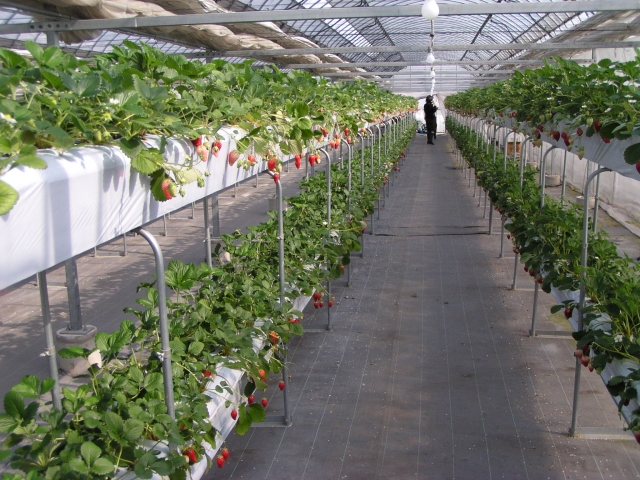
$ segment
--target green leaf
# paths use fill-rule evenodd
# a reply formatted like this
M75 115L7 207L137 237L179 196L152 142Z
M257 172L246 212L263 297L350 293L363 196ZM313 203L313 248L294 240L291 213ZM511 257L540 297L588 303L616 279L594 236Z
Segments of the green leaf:
M253 422L261 422L265 420L266 415L264 407L261 404L255 403L248 406L247 409L248 413L251 418Z
M88 441L89 442L84 442L81 446L81 454L85 461L87 465L91 466L99 458L102 451L99 447L92 442Z
M142 149L137 156L131 158L131 164L132 168L145 175L149 175L161 169L163 161L162 156L157 149Z
M634 165L640 162L640 142L635 144L631 145L625 149L624 154L624 158L626 163Z
M36 156L20 156L16 162L15 161L16 165L22 165L30 168L39 169L45 169L49 166L45 161L40 158Z
M5 413L17 419L23 419L25 407L24 403L23 398L19 393L13 391L9 391L4 398L4 405Z
M39 393L39 386L40 382L38 378L32 375L27 376L23 377L19 384L15 385L11 390L19 394L23 397L32 398L38 397Z
M85 474L89 472L89 470L87 466L81 459L77 458L72 458L69 462L69 466L73 470L81 473L85 473Z
M47 393L52 390L55 386L55 380L50 378L48 378L43 380L40 389L40 395L46 394Z
M24 44L27 49L38 64L42 65L44 58L44 51L40 45L35 42L31 40L27 40Z
M21 423L12 416L5 413L1 413L0 416L0 433L9 433L13 431L17 426Z
M122 431L124 426L124 422L122 418L116 412L107 411L105 414L105 422L107 426L110 431L119 435Z
M5 182L0 179L0 215L4 215L10 211L16 203L19 197L18 192L12 187Z
M80 347L68 347L58 351L58 355L63 358L79 358L83 357L86 358L90 354L90 350Z
M145 376L143 384L144 388L149 391L163 388L163 379L162 374L158 372L154 372Z
M306 103L302 102L296 102L293 107L295 115L299 118L301 117L305 117L310 114L309 113L309 107Z
M99 475L105 475L115 470L115 466L112 462L105 458L99 458L92 464L91 471Z
M242 435L246 434L249 430L251 426L252 422L251 416L250 416L248 411L244 408L240 408L238 411L239 415L236 425L236 432L238 435Z
M124 424L124 437L128 440L135 441L141 438L144 432L144 423L138 420L134 419L127 419Z
M137 383L142 383L144 380L144 376L143 372L137 367L133 366L129 369L129 375L132 380Z
M203 350L205 346L204 343L197 341L193 341L189 346L188 352L193 355L196 356L200 354Z
M126 156L132 159L138 156L139 153L143 150L144 146L143 142L138 137L134 137L130 139L120 139L119 146L123 152Z

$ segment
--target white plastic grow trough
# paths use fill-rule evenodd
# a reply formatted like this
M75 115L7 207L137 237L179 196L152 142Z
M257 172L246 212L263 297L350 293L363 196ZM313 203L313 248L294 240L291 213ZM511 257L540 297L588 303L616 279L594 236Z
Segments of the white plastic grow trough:
M209 421L216 431L216 448L214 449L207 443L203 444L205 455L199 462L191 466L189 476L190 480L199 480L207 471L209 463L213 463L218 452L224 441L233 429L237 421L231 418L230 408L225 407L226 400L238 405L246 399L240 392L243 390L245 373L240 370L229 368L221 365L215 372L204 393L211 398L207 406L209 413ZM300 296L293 301L293 309L300 311L304 309L312 297ZM139 478L134 472L122 470L121 474L115 478L118 480L138 480ZM226 390L219 394L214 390L222 381L226 382L235 394L231 394ZM253 343L256 352L264 347L267 338L254 338ZM154 445L155 450L166 453L169 447L165 444ZM166 478L154 473L151 480L166 480Z

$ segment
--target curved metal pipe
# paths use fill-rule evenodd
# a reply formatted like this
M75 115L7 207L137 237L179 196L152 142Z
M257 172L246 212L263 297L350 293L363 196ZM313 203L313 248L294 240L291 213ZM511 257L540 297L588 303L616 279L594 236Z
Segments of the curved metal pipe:
M540 203L541 208L544 207L545 187L546 182L545 179L546 163L547 155L552 151L558 147L552 145L544 154L542 158L540 173L541 195L541 205Z
M160 246L154 236L142 228L137 228L134 231L143 237L149 244L153 250L156 263L156 288L158 293L161 351L157 354L160 358L163 366L163 372L165 403L167 409L167 413L173 421L175 418L175 406L173 386L171 359L171 352L168 323L166 299L166 293L164 263L163 255Z

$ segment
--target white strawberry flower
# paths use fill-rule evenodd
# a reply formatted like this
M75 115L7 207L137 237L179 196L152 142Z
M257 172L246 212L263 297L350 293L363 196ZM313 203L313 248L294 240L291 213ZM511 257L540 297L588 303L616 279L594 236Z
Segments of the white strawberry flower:
M621 334L617 334L614 338L615 342L618 343L622 342L623 340L623 335Z
M0 112L0 118L8 123L12 124L16 124L17 122L14 118L10 116Z

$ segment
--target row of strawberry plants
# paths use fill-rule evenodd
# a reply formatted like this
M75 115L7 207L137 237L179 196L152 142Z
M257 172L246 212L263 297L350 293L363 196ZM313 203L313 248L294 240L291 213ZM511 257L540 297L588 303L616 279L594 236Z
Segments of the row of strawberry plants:
M503 163L493 161L493 147L477 146L477 133L467 133L467 128L448 118L448 127L463 157L476 172L479 184L486 190L494 206L509 222L505 225L515 253L519 253L525 270L540 284L543 291L550 293L552 287L562 290L575 291L580 289L582 230L582 207L575 205L565 205L549 196L545 198L544 207L539 206L541 190L534 167L528 166L524 171L523 183L520 187L520 165L509 160L505 173ZM640 364L640 267L627 256L621 257L605 231L594 232L590 223L588 242L588 259L585 278L587 301L582 311L584 329L573 334L577 342L576 356L584 357L583 365L600 373L612 361L631 360L636 366L628 376L615 376L607 385L612 395L621 397L620 409L638 396L634 382L640 379L637 369ZM563 310L568 319L572 314L572 310L578 306L574 301L553 307L552 312ZM635 431L640 430L640 409L634 411L630 427Z
M268 400L254 401L258 392L266 389L269 375L282 370L284 344L294 335L302 335L301 312L293 310L292 299L314 293L318 299L326 295L321 283L339 277L350 260L350 252L360 250L358 238L366 225L363 220L373 212L378 186L384 184L414 132L409 127L384 157L380 166L365 164L365 183L353 182L351 196L347 189L347 170L332 164L332 224L326 222L327 195L324 171L302 182L299 194L286 200L290 207L284 214L286 294L288 301L279 305L277 221L274 213L264 224L248 228L248 233L225 234L215 253L227 252L232 262L214 267L170 261L164 278L174 294L168 301L176 410L175 422L167 414L164 400L157 292L153 282L140 285L144 295L136 301L143 309L126 309L137 321L125 320L113 334L97 333L96 346L102 357L104 367L90 366L87 385L63 389L62 410L56 410L46 398L53 386L52 379L42 380L28 375L4 397L4 413L0 415L0 432L7 434L0 457L31 479L114 479L125 469L144 479L156 474L184 480L191 465L202 460L207 444L217 451L216 432L210 423L207 406L211 396L229 393L242 401L225 403L240 435L246 433L254 421L263 421ZM222 365L246 372L249 381L243 392L235 392L224 378L213 390L210 385ZM60 351L60 355L89 357L90 350L75 348ZM3 480L25 479L21 473L3 474ZM353 162L352 177L360 179L360 163ZM230 453L224 449L216 460L221 467ZM254 339L265 338L264 347L256 351ZM169 444L175 447L163 454L159 446ZM334 300L326 298L328 309Z
M553 63L548 63L542 68L515 73L512 79L481 88L475 88L447 97L446 102L447 108L466 115L474 115L497 120L501 117L512 117L531 134L537 137L535 142L541 142L541 135L544 131L558 142L561 137L570 151L576 141L585 134L588 138L598 134L606 144L615 139L622 140L640 137L640 93L636 81L640 73L640 50L637 50L636 58L628 62L620 62L604 59L596 64L584 65L557 57ZM634 165L640 174L640 143L634 143L626 148L624 155L626 163ZM581 147L576 153L581 157Z
M18 166L41 169L48 165L37 156L37 150L43 148L67 149L75 145L116 145L130 158L133 169L151 177L152 191L157 201L167 200L166 190L174 196L186 182L204 183L202 176L194 167L212 152L216 157L222 145L215 137L220 127L231 126L245 133L229 161L243 160L245 164L258 156L267 157L279 150L285 154L299 154L315 140L347 130L355 132L369 122L375 122L415 107L415 100L380 90L373 83L333 83L306 72L282 72L272 65L254 69L249 61L238 65L218 60L207 64L178 55L168 55L147 45L128 42L90 60L81 60L53 45L45 49L30 40L25 43L31 58L0 47L0 176ZM194 140L197 154L180 165L167 163L163 157L164 142L157 148L148 148L143 141L148 134L164 137L181 136ZM18 199L18 192L0 178L0 215L8 213ZM210 143L200 140L205 135L212 139Z

